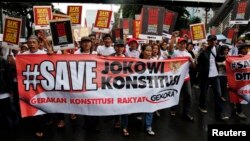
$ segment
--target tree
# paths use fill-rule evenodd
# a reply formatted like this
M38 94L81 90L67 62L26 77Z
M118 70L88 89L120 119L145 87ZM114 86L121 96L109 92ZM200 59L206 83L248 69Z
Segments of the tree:
M26 27L28 32L28 36L30 36L32 33L32 25L34 22L33 10L33 6L39 5L48 6L52 6L52 10L54 9L54 5L53 7L52 3L41 2L37 3L29 3L7 2L0 2L0 7L2 7L3 13L4 14L11 17L19 17L23 16L26 17Z
M189 23L190 24L202 23L201 22L201 18L200 18L196 16L197 17L194 17L190 18Z
M188 11L187 11L185 7L175 6L165 6L166 9L173 11L177 13L178 13L178 15L175 27L174 31L175 30L179 30L183 28L189 28L189 26L188 19L190 15Z
M122 8L122 12L123 18L130 18L134 19L136 14L140 14L141 12L142 5L121 5L120 11Z

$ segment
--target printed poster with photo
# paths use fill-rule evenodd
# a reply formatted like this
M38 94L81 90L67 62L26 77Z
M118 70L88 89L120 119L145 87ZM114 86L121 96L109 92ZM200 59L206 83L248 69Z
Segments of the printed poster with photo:
M174 11L168 10L166 8L165 13L163 27L163 37L165 37L169 39L172 37L172 32L173 32L176 21L177 21L178 13L172 12Z
M123 34L126 35L132 35L133 33L133 20L129 18L123 18L125 19L120 19L120 27L123 28Z
M232 12L230 24L248 24L249 20L250 8L250 1L248 0L238 0L240 1L236 0L238 1L235 0L234 5L233 11Z
M112 30L112 38L113 42L114 42L121 39L122 41L123 39L123 29L121 28L116 28Z
M108 33L110 32L110 22L112 14L112 11L106 10L99 10L98 9L97 14L94 26L92 30L93 32Z
M2 42L2 46L5 47L12 49L19 50L19 42L21 34L22 19L9 17L6 17L5 20L3 36Z
M165 8L161 7L149 6L143 6L141 14L141 32L139 36L139 38L143 39L152 40L162 40L163 23L164 19Z
M78 5L74 6L68 6L67 9L67 14L71 19L72 26L73 28L77 28L81 27L82 17L82 6L77 6Z
M42 29L47 29L51 28L49 26L49 20L53 19L52 18L52 10L51 6L33 6L33 7L34 20L35 30Z
M74 48L74 44L72 32L71 25L71 20L69 19L62 19L60 20L51 20L50 23L50 27L52 38L52 43L54 52L55 51L59 50L63 50L67 49Z
M196 44L194 43L205 42L206 40L206 34L205 27L204 23L200 23L196 24L191 24L190 27L191 38L193 43Z
M226 38L227 36L226 43L231 44L232 44L235 36L235 28L233 28L227 27L222 33Z

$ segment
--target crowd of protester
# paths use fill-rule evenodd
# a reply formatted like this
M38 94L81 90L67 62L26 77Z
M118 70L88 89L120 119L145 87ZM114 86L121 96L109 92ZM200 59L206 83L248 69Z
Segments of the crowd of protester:
M104 34L101 38L97 38L95 34L91 34L86 37L82 37L79 42L75 41L75 48L64 50L54 51L50 41L45 36L37 34L39 35L31 35L25 43L20 43L20 50L11 50L7 48L1 47L0 68L0 116L2 121L6 121L6 126L10 127L17 123L21 118L21 113L19 103L19 97L17 83L15 64L15 56L21 54L49 54L47 55L60 54L64 55L71 54L90 54L99 56L130 57L148 60L164 60L179 57L189 57L190 66L189 69L189 74L186 75L184 83L182 87L180 96L183 98L182 104L183 108L178 108L178 105L174 106L170 108L170 115L174 117L177 116L178 109L182 109L182 118L193 123L196 118L192 113L195 108L191 106L193 102L192 99L192 88L200 88L199 103L196 108L202 113L208 113L207 102L208 89L211 87L213 91L215 107L215 118L219 120L227 120L229 117L223 108L224 102L228 100L228 91L225 63L226 56L235 55L243 56L248 54L248 48L250 45L245 43L244 39L239 39L233 48L217 40L216 35L209 35L206 42L194 44L186 37L178 37L174 33L171 39L164 39L161 41L150 41L149 43L139 44L135 38L113 41L111 34ZM35 121L36 129L34 134L38 137L43 137L46 124L50 124L55 120L58 128L63 128L65 126L65 115L62 113L58 113L54 114L47 114L34 117ZM114 116L114 127L120 129L123 136L129 136L128 126L129 122L128 114ZM154 119L153 113L136 113L138 119L144 120L145 133L149 135L155 135L152 126ZM100 120L101 117L97 116L84 116L86 127L92 130L99 130ZM242 110L242 105L237 103L232 103L232 108L235 109L235 114L241 119L246 119L247 117ZM70 117L72 120L77 119L79 115L71 114ZM156 116L160 116L160 111L155 111Z

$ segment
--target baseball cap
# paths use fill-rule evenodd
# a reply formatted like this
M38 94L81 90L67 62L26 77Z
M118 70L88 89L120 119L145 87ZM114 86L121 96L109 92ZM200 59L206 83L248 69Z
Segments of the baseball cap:
M106 34L103 36L103 40L106 40L104 39L108 37L112 38L110 34Z
M91 38L87 36L85 36L81 38L81 42L86 41L91 41Z
M178 39L178 43L180 43L184 41L187 42L187 40L186 39L181 37L181 38Z
M216 40L217 40L217 39L216 35L210 35L207 37L207 41Z
M240 50L244 48L250 47L250 44L248 43L242 43L237 45L239 51Z
M123 45L124 47L124 41L120 39L115 42L115 46L119 45Z
M138 43L136 39L135 38L131 38L128 42L129 47L131 43L134 42L137 44L138 47Z

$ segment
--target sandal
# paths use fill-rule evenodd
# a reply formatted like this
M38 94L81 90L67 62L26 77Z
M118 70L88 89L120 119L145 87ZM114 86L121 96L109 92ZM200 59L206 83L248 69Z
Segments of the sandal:
M60 120L57 125L58 128L63 128L65 125L64 121L62 120Z
M43 137L43 132L37 132L35 133L36 137L40 137L39 138Z
M122 135L125 136L129 136L129 133L126 128L122 130Z
M119 129L120 127L120 122L116 122L114 126L114 128Z
M70 116L71 120L74 120L78 117L74 114L71 114Z
M170 111L170 115L172 116L176 116L176 111Z

